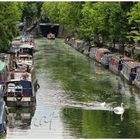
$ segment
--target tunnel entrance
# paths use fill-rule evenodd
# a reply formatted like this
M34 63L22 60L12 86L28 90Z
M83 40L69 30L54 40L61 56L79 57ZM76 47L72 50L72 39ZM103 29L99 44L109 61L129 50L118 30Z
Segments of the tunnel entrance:
M47 34L51 32L51 33L55 34L56 38L59 34L59 24L43 23L41 23L39 24L41 32L44 37L47 37Z

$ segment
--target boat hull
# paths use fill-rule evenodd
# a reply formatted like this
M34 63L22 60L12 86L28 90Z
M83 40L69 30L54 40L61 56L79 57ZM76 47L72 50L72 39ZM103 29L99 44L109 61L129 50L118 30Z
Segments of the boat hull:
M20 101L15 98L17 97L7 97L5 98L6 104L9 108L10 107L18 107L16 106L20 107L18 106L23 107L32 107L36 105L36 98L34 97L25 97L20 100Z

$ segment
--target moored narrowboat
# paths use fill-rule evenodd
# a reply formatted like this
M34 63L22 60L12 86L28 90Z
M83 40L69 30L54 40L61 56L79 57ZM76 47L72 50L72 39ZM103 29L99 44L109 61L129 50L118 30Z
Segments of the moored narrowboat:
M110 54L111 53L108 49L104 48L101 48L97 49L95 54L95 58L97 62L100 62L102 57L106 54Z
M121 75L128 81L131 83L133 83L134 79L135 80L137 73L137 69L140 68L140 63L136 62L129 61L127 62L123 62L123 67L121 71Z
M32 65L33 67L33 61L34 63L32 56L27 54L22 54L24 55L20 54L19 53L16 63L18 68L20 65L22 66L26 65L27 66L31 69Z
M140 68L138 68L137 71L136 77L134 81L135 85L139 88L140 88Z
M33 56L34 48L34 46L32 45L26 44L21 45L19 47L18 54L16 55L21 54L28 54Z
M91 48L91 46L86 43L85 42L85 47L83 53L84 54L88 56Z
M55 34L51 33L50 32L47 36L48 39L55 39Z
M107 68L108 68L111 61L111 59L114 54L110 54L112 53L109 54L105 54L101 59L100 63Z
M36 93L38 86L37 80L35 74L33 70L32 71L31 73L15 71L12 74L11 72L9 80L6 84L6 92L4 94L4 98L8 107L9 105L10 107L15 106L24 106L22 107L29 106L35 106L36 102Z
M77 50L81 52L83 51L84 41L82 40L75 40L74 46L73 47Z
M5 62L0 61L0 79L1 83L5 84L6 83L8 79L9 73L8 67Z
M8 119L7 121L8 110L4 100L2 98L0 101L0 134L6 134L7 129L7 125Z
M133 61L134 60L130 58L119 54L114 54L111 59L110 63L109 64L109 69L116 74L120 74L118 73L122 70L123 66L123 62Z
M93 47L90 49L89 56L89 57L95 59L95 55L98 48L97 47Z

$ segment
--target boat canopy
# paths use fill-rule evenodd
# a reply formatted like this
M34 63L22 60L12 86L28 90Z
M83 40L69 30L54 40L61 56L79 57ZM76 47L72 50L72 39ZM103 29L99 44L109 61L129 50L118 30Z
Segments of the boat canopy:
M0 74L6 66L5 62L2 62L0 59Z
M33 46L28 44L27 44L20 45L20 48L24 48L31 49L35 47Z
M3 123L4 119L5 108L5 104L4 100L0 100L0 125Z
M132 68L136 68L140 67L140 63L136 62L129 61L124 63L125 64L129 67Z
M96 50L99 51L101 53L111 53L108 49L104 48L100 48Z

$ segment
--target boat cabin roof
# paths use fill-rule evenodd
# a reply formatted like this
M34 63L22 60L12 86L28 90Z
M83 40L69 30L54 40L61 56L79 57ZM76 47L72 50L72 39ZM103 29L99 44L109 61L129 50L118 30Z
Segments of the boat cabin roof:
M126 56L125 56L118 54L114 54L113 57L114 58L118 59L117 60L121 59L125 61L134 61L134 60Z
M11 79L9 80L14 82L15 81L19 81L24 80L31 81L31 73L25 72L14 72L14 79Z
M136 68L140 67L140 63L131 61L126 61L128 62L124 62L124 64L131 68Z
M4 123L3 122L3 114L5 110L5 102L2 100L0 100L0 124Z
M13 42L12 40L12 45L22 45L23 43L19 40L14 40Z
M2 72L2 71L6 66L5 62L2 62L0 59L0 72Z
M111 53L108 49L104 48L100 48L96 50L99 52L102 53Z
M27 49L31 49L35 47L31 45L30 45L26 43L27 44L20 45L19 48L22 49L26 48Z
M17 57L22 58L32 58L32 56L28 54L19 54L19 56Z

